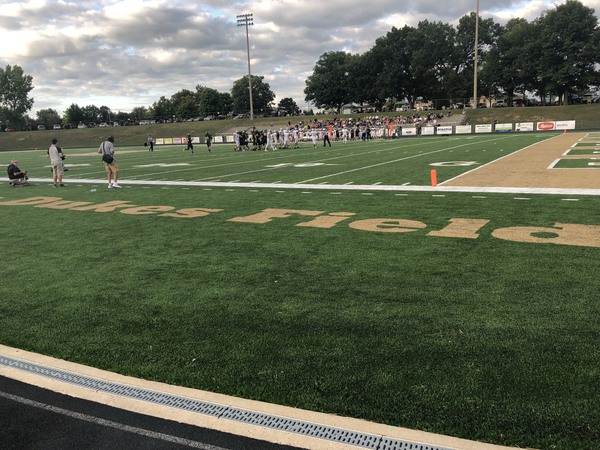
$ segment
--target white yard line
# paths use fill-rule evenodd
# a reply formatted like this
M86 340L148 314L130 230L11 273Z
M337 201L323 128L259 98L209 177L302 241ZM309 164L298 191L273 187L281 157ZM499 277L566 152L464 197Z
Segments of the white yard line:
M480 193L538 194L579 195L600 196L600 189L571 189L549 188L513 187L475 187L441 186L434 187L428 186L371 185L357 185L345 184L341 185L327 184L302 184L292 183L288 184L258 183L241 183L198 181L181 182L173 181L157 181L129 180L121 177L118 184L144 187L153 186L159 186L163 187L170 186L227 188L253 188L303 190L309 189L327 191L379 191L402 192L433 192L437 193L448 192ZM79 183L96 185L105 183L105 180L93 179L67 179L66 184L75 184ZM30 182L51 183L53 179L47 178L30 178Z

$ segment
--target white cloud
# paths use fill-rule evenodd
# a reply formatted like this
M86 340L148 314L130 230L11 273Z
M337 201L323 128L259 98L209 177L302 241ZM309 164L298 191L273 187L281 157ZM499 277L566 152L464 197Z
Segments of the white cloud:
M392 0L330 0L326 2L311 0L264 0L256 3L240 1L225 3L221 0L192 1L184 0L31 0L0 5L0 34L3 44L0 65L20 65L33 79L34 112L46 108L56 109L61 113L72 104L106 106L115 111L129 111L136 106L149 106L161 96L169 97L181 89L195 89L196 84L206 86L225 92L231 89L233 81L247 74L245 28L236 26L236 14L253 13L254 25L249 28L253 74L264 76L279 99L291 96L301 107L305 106L304 93L305 81L320 56L327 51L345 50L355 54L365 52L374 45L375 40L393 27L416 26L421 19L456 24L459 18L475 10L475 0L458 0L448 3L431 0L415 2ZM503 23L513 17L536 18L545 10L556 7L551 0L500 0L480 3L480 15ZM585 5L600 11L600 0L582 0Z

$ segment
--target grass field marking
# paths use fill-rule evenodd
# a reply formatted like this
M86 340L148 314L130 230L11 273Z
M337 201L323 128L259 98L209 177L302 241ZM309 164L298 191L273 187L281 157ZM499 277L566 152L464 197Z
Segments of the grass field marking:
M300 184L240 183L196 181L179 182L171 181L161 181L133 180L121 179L119 184L137 186L147 189L151 186L165 186L216 187L221 188L228 187L245 188L290 189L294 190L311 188L315 190L376 191L441 192L470 193L527 194L560 195L571 195L600 196L600 189L566 188L507 187L444 186L418 186L412 185L408 186L390 185L355 185L351 182L342 185L328 184L324 185L318 184ZM69 183L80 183L98 185L99 181L95 179L69 179ZM30 178L31 183L52 183L52 179ZM33 189L26 186L18 188L27 189Z
M444 181L438 184L438 186L444 185L446 183L453 181L473 172L481 169L497 162L503 159L511 156L526 150L534 146L542 143L549 140L560 137L562 135L558 135L554 136L550 136L549 138L530 145L509 154L501 157L493 161L487 163L468 171L461 174L457 176Z
M554 168L558 162L560 162L561 159L559 158L555 160L548 166L548 168L546 169L550 170Z
M342 175L348 173L364 170L370 169L376 167L395 163L411 159L438 153L450 151L449 150L468 146L472 145L479 144L479 141L476 142L469 142L451 147L447 147L442 149L436 150L429 152L424 152L420 151L418 154L405 157L393 160L369 165L327 175L306 180L297 182L300 184L306 183L329 177ZM508 136L503 138L505 139L511 137Z

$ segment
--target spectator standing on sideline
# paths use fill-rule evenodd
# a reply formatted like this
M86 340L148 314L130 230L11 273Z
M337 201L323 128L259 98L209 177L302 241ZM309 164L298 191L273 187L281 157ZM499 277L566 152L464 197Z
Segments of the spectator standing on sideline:
M324 143L323 145L325 148L328 143L330 148L331 146L331 144L329 136L328 131L326 128L323 133L323 141Z
M213 139L211 134L207 131L205 134L206 144L208 149L208 153L212 151L212 141Z
M154 141L155 141L152 134L150 134L147 139L147 143L149 147L149 151L153 151L154 149Z
M28 186L29 184L28 180L27 171L21 170L18 166L18 160L13 159L10 164L7 168L7 172L9 180L10 185L14 187L19 185Z
M187 147L183 150L191 150L191 153L194 154L193 144L191 134L188 133L186 139L187 143Z
M59 141L55 138L51 140L51 145L47 152L47 157L50 159L53 177L53 183L54 187L64 187L63 181L64 169L63 158L64 160L64 155L61 148L57 145Z
M108 187L109 189L114 188L122 188L118 183L118 167L116 159L114 157L114 136L110 136L99 146L98 153L102 154L102 159L107 173ZM111 179L115 180L111 184Z

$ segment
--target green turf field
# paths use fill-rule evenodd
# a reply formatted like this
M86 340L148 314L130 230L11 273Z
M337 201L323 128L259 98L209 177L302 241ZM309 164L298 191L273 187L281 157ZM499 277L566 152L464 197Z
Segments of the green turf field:
M348 143L271 152L234 152L231 145L215 146L211 155L199 144L196 156L182 150L183 146L158 148L153 154L141 148L116 148L123 190L106 189L103 167L93 149L67 149L66 188L53 188L44 152L1 153L4 165L16 156L35 181L28 187L0 186L0 227L6 251L0 286L0 343L124 374L248 398L505 445L542 448L595 448L600 439L600 346L598 268L600 257L600 197L591 195L554 195L410 190L430 183L430 170L435 168L441 182L553 135L536 133Z

